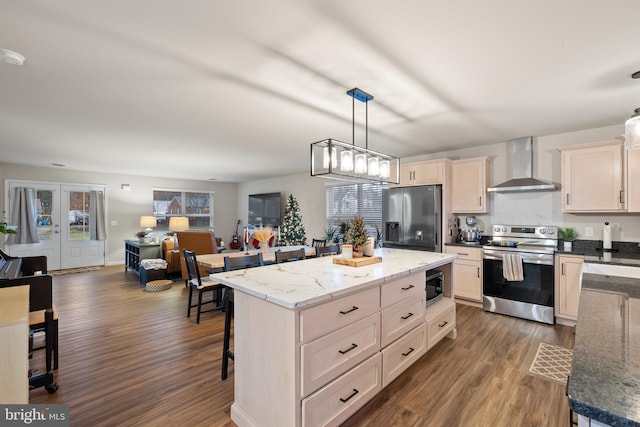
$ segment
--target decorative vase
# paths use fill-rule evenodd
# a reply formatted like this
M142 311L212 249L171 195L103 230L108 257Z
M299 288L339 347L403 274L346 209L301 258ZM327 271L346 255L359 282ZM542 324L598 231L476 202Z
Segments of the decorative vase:
M570 241L564 241L563 244L563 248L565 252L571 252L572 250L572 242Z
M357 248L353 248L353 256L354 258L358 258L363 257L364 253L363 249L365 248L363 247L359 247Z

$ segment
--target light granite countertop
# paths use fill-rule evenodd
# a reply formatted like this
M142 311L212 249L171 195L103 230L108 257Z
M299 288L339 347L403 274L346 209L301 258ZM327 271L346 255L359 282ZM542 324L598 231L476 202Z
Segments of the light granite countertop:
M217 273L208 276L213 280L243 292L290 309L297 309L322 302L395 279L415 272L424 271L453 262L457 256L449 254L389 248L376 249L374 255L382 257L382 262L364 266L356 267L334 264L332 256L323 257L228 272Z
M571 374L568 386L569 406L577 413L612 426L640 426L640 279L612 276L583 274Z

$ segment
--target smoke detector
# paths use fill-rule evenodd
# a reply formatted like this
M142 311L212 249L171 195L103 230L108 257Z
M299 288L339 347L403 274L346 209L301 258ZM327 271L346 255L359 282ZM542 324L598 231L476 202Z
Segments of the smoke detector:
M6 49L0 48L0 61L10 64L15 65L23 65L25 58L24 56L16 52Z

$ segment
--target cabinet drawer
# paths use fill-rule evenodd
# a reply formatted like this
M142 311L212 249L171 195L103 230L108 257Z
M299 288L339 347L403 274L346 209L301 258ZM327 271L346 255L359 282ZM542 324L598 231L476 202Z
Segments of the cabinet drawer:
M300 312L300 338L302 342L308 342L327 333L363 318L375 312L379 311L380 303L380 288L377 286L372 288L317 306L304 310Z
M454 254L458 255L458 260L482 261L482 249L480 248L465 247L459 246L445 246L445 252L449 254Z
M362 363L341 377L337 379L306 399L302 400L302 425L306 427L327 426L337 426L347 419L381 390L381 373L382 355L378 353Z
M412 296L421 295L426 299L425 281L426 279L425 272L420 272L385 283L381 287L381 303L382 307L387 307Z
M427 319L428 349L430 349L442 339L446 335L455 328L455 306L453 303L452 305L440 312L433 317Z
M302 396L305 396L316 390L356 365L373 354L380 350L380 314L379 312L318 339L301 347L301 386Z
M385 387L412 364L418 358L423 355L426 350L427 339L426 324L422 323L412 331L407 334L386 348L382 350L383 362L383 387Z
M420 295L413 297L387 308L382 311L382 346L385 347L418 325L419 323L424 322L424 316L425 298Z

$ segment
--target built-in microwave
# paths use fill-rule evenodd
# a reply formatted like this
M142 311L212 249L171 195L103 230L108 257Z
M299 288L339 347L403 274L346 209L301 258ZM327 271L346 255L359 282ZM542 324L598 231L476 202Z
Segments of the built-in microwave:
M444 283L444 275L442 271L436 270L428 270L426 273L426 304L427 306L435 302L440 299L443 295Z

